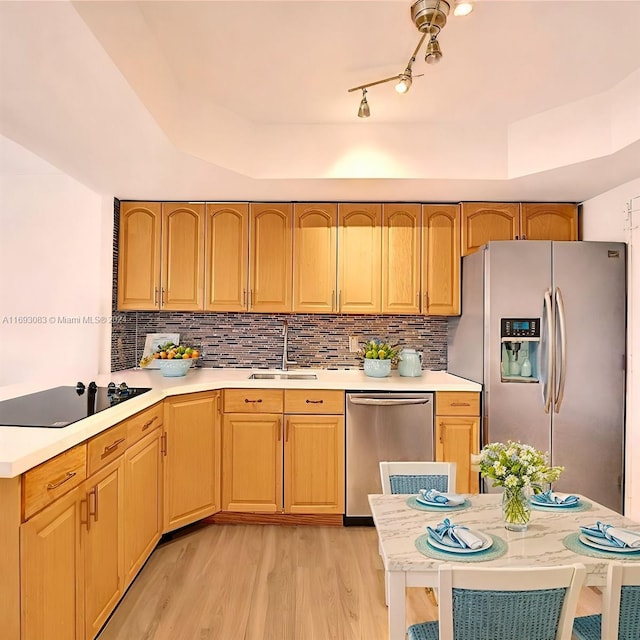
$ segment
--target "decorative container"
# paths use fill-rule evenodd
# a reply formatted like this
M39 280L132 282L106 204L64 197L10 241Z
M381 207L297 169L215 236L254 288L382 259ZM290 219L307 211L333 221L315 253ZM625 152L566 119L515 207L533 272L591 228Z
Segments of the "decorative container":
M380 378L389 376L391 371L391 359L374 359L364 358L364 371L366 376Z
M505 528L512 531L527 531L531 513L530 506L527 494L523 487L512 489L505 487L502 499L502 512Z
M180 377L185 376L194 359L186 359L164 359L158 360L160 371L161 369L162 376L167 377Z

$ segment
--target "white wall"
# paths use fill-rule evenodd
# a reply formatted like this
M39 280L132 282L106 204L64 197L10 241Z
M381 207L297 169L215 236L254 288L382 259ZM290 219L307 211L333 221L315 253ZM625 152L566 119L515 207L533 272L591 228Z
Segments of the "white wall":
M640 459L637 453L633 457L632 452L640 451L640 179L636 179L598 196L583 203L583 240L623 241L628 243L628 328L627 337L628 347L627 370L626 466L626 495L625 514L636 520L640 520Z
M26 382L88 382L94 374L110 370L109 352L113 215L113 199L97 194L8 139L0 137L0 226L3 241L0 257L0 386Z

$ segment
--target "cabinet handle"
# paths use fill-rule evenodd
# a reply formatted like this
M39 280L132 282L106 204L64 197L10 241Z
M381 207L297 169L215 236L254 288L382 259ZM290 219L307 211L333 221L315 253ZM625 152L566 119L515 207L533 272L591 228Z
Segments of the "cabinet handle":
M87 532L91 531L90 530L90 523L88 501L88 493L87 495L87 499L81 500L80 505L80 525L86 525ZM87 511L87 517L85 521L82 517L83 506Z
M89 522L92 515L94 519L94 523L98 521L98 500L97 485L89 492L87 498L88 508L87 525ZM91 509L91 496L93 496L94 507L93 512Z
M278 419L278 441L281 441L282 435L282 421L279 417Z
M148 421L143 425L142 430L143 431L147 430L151 425L158 417L159 416L155 416L150 420Z
M289 438L289 421L287 418L285 425L285 442L288 442Z
M216 406L218 414L221 415L222 411L221 410L221 396L219 395L217 395L216 400Z
M444 424L442 421L440 424L440 429L439 440L442 445L443 443L443 438Z
M156 286L154 289L154 304L157 305L158 305L158 289Z
M253 295L253 290L251 289L249 289L248 301L248 305L247 308L250 309L252 305Z
M252 400L245 398L244 401L246 403L262 403L262 399Z
M102 457L104 457L108 455L118 448L117 447L126 440L125 439L124 437L117 440L113 443L104 447L104 451Z
M428 309L428 293L426 290L423 295L424 301L424 306L422 310L424 314L425 313L426 313Z
M161 442L161 454L164 456L168 455L167 454L167 434L165 431L160 438Z
M460 407L458 406L466 407L470 406L470 403L466 402L452 402L451 404L452 408L453 406Z
M58 482L52 483L48 483L46 486L47 489L50 490L57 488L68 481L76 475L76 472L67 472L65 476L60 480Z
M416 299L418 310L420 307L420 300L421 296L419 290L416 294Z
M243 289L242 300L242 305L245 309L247 306L247 290L245 289Z
M307 399L305 402L308 404L323 404L323 400L322 399L318 400L313 400Z
M161 305L164 306L165 302L164 297L165 291L164 286L161 290Z

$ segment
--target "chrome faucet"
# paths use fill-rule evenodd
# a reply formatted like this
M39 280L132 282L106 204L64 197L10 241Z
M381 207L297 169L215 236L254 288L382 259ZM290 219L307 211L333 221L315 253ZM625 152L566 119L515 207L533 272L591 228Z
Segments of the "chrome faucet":
M288 365L296 364L296 362L288 360L288 324L287 320L284 320L283 325L283 330L282 334L284 338L283 343L282 368L283 371L287 371Z

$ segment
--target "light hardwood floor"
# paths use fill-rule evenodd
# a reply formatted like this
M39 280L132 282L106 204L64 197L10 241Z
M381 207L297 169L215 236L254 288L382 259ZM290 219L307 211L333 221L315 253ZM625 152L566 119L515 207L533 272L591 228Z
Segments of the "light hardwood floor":
M255 525L194 525L180 531L157 548L132 585L98 638L106 640L387 640L387 609L384 602L384 578L375 529L363 527L330 527ZM437 618L437 610L428 600L423 589L410 589L407 623ZM599 611L599 596L593 589L584 589L578 615Z

